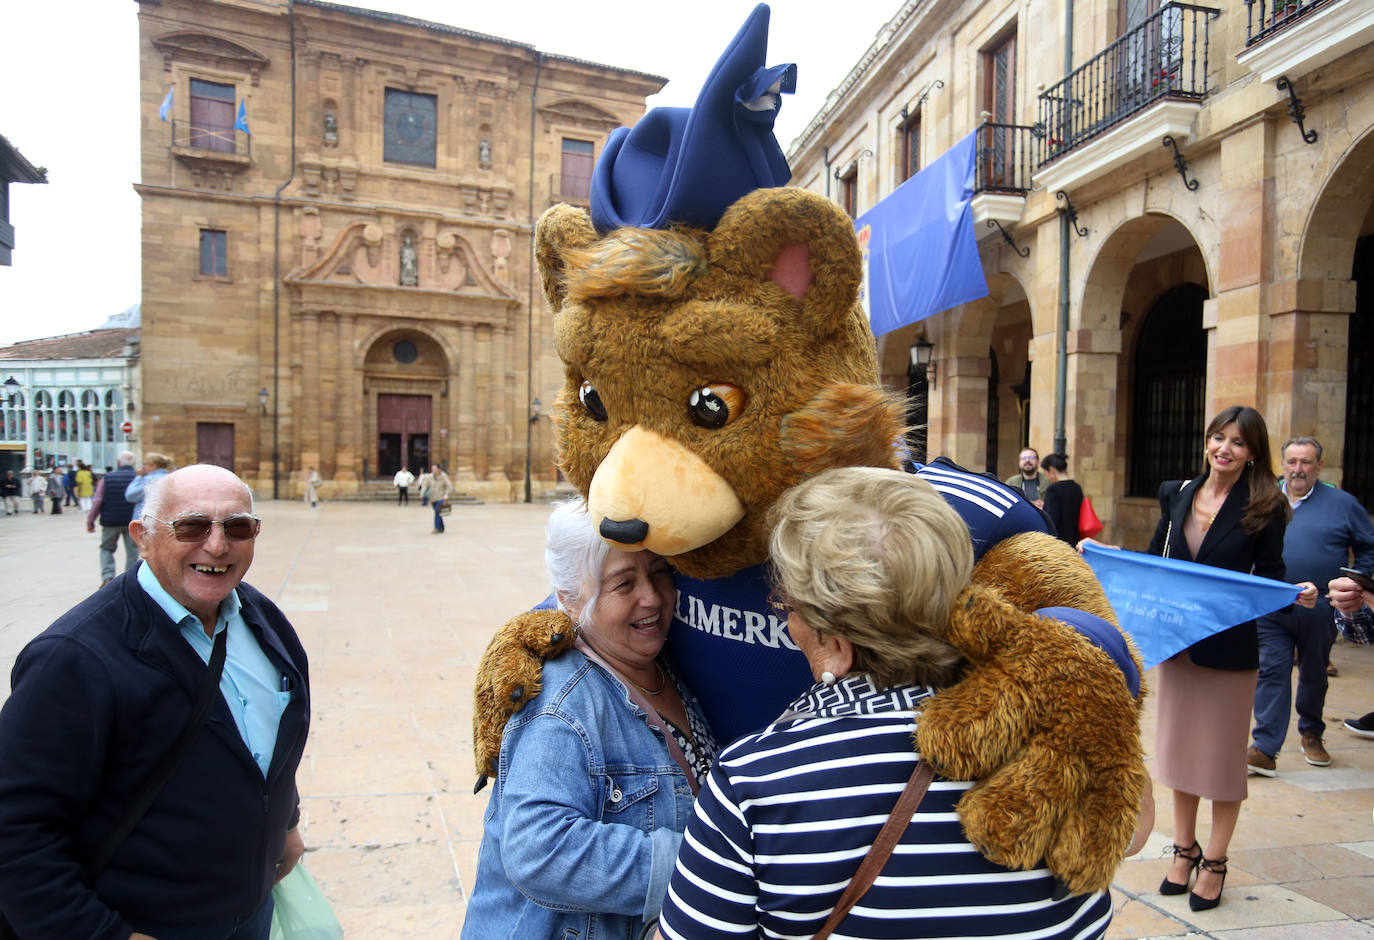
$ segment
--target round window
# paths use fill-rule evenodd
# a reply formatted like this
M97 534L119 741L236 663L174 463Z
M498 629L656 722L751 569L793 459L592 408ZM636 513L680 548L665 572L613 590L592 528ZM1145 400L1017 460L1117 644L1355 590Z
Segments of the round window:
M414 344L408 341L398 341L393 346L393 356L396 361L402 364L408 364L414 362L418 357L418 352Z

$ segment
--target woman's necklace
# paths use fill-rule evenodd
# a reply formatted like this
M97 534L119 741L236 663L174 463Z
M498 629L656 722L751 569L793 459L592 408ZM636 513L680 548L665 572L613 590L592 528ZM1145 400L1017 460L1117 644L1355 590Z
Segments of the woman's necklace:
M1218 497L1213 503L1216 508L1208 514L1205 508L1199 504L1199 500L1195 499L1193 506L1196 518L1200 531L1204 532L1208 531L1213 523L1229 492L1229 489Z
M661 694L664 690L666 686L666 677L661 666L656 659L654 665L660 680L660 683L657 689L649 689L642 686L630 679L631 684L633 685L643 693L650 696L656 696Z

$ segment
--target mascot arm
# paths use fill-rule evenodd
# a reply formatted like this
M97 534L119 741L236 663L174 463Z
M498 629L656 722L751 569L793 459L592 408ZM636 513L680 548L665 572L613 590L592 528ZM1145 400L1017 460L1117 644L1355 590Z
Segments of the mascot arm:
M637 825L614 822L614 813L602 811L591 771L585 728L563 713L542 713L512 728L507 738L506 777L499 783L501 860L508 878L525 896L545 907L611 913L647 918L658 914L681 841L681 834L668 827L645 832ZM623 798L617 808L628 815L645 811ZM629 789L634 778L623 778L609 785Z
M1012 868L1029 869L1044 863L1076 895L1107 888L1139 825L1144 789L1148 784L1138 735L1143 695L1133 696L1118 664L1067 624L1029 612L1042 607L1077 607L1114 623L1114 615L1092 573L1067 544L1037 532L1007 538L991 550L975 569L973 585L956 603L949 639L967 655L970 667L959 684L941 691L924 710L917 733L917 748L949 777L979 781L959 803L959 817L970 840L992 860ZM1138 655L1130 649L1131 660L1138 671Z
M559 656L573 645L575 624L565 613L555 610L534 610L517 616L506 622L492 638L479 664L474 686L473 745L478 780L473 793L480 792L489 778L496 775L502 736L508 719L539 693L543 661Z

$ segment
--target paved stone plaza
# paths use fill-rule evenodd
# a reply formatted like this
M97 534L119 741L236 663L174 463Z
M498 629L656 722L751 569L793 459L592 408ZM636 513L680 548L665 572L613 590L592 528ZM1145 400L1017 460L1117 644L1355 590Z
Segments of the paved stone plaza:
M260 503L263 528L249 581L274 599L292 618L310 655L314 701L312 736L299 774L308 864L352 938L456 938L473 878L487 792L472 796L471 689L474 670L494 627L547 594L542 559L543 505L455 507L445 536L432 536L429 509L381 504L324 504L314 512L298 503ZM1214 911L1192 914L1185 898L1157 895L1171 823L1168 791L1158 787L1159 819L1149 846L1120 870L1112 937L1374 938L1374 741L1361 740L1333 726L1374 708L1374 650L1340 643L1332 656L1340 669L1327 700L1329 769L1304 764L1291 727L1276 779L1253 778L1233 847L1224 903ZM70 508L60 517L24 514L0 521L0 557L5 558L0 619L0 662L8 666L23 643L98 585L97 535L86 533L81 515ZM1153 709L1144 729L1147 754L1153 745Z

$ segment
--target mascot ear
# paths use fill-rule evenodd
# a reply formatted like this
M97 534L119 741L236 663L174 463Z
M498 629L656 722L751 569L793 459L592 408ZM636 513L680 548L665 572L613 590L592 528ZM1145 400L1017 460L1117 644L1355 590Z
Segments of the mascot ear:
M733 203L709 237L710 264L741 277L779 284L797 308L791 314L807 323L818 336L830 333L841 319L851 316L858 294L863 264L851 220L838 206L823 197L797 188L757 189Z
M537 223L535 234L535 252L545 297L555 313L561 311L566 293L563 282L565 255L568 251L587 248L599 238L588 214L585 210L564 204L558 204L545 211Z

